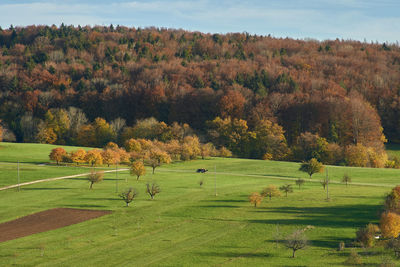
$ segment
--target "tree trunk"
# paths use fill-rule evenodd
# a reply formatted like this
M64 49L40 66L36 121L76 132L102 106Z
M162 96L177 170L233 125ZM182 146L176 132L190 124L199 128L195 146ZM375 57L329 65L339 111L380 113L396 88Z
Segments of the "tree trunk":
M295 254L296 250L294 248L293 251L292 258L295 258Z
M91 190L92 188L93 182L91 182L90 187Z
M137 179L138 181L140 176L138 174Z
M272 199L272 195L270 193L269 197L270 201Z
M129 202L126 202L126 206L128 207L129 206Z
M154 199L154 195L151 195L151 199L153 200Z
M286 192L286 198L288 196L288 192Z
M152 172L154 175L155 169L156 167L152 167Z

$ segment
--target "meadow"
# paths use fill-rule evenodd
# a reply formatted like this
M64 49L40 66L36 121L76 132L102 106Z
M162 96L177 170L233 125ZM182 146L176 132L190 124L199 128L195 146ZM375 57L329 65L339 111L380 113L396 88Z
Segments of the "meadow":
M85 177L40 183L22 187L19 192L13 189L0 191L0 223L36 212L58 207L89 209L111 210L112 214L78 224L9 241L0 243L0 265L49 266L111 266L119 265L132 266L322 266L343 266L350 249L337 251L339 242L351 243L354 239L356 230L370 222L378 223L384 196L399 182L400 170L338 167L328 166L328 173L333 182L329 187L330 199L326 201L326 192L319 182L327 173L315 174L310 182L307 174L298 171L299 163L238 159L213 158L188 162L179 162L157 168L154 176L148 168L147 174L138 181L126 171L117 174L107 173L103 182L94 185L93 190L89 190L89 183ZM248 201L248 196L253 192L259 192L265 187L271 184L278 186L293 183L296 178L303 178L307 181L300 189L294 185L294 192L271 200L264 199L260 206L255 209ZM310 241L309 248L297 252L297 258L291 258L291 251L284 247L281 240L296 229L303 229L308 226L313 226L305 232ZM384 257L393 257L380 247L372 249L357 249L365 265L374 266L379 265ZM135 187L139 194L129 207L118 197L118 193L129 187ZM145 191L145 183L155 181L160 185L162 191L152 201ZM365 183L369 186L352 184L348 186L339 183L344 173L349 174L354 183ZM39 167L31 172L46 176L49 170ZM51 148L43 146L42 151L39 146L36 153L48 154ZM195 173L196 168L205 168L209 170L206 174ZM47 166L62 171L79 168ZM23 156L16 151L15 155L24 161ZM5 161L0 148L0 159ZM27 157L26 162L33 161ZM202 179L203 186L198 185Z

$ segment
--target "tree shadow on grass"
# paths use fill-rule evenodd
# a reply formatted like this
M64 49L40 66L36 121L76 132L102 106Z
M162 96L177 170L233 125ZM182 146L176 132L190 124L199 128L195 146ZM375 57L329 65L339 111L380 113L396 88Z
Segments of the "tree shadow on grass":
M74 189L72 188L59 187L56 187L52 188L20 188L23 190L28 190L26 191L33 190L63 190Z
M240 208L241 206L225 205L203 205L201 206L197 206L195 207L206 208Z
M197 255L209 257L215 257L234 258L264 258L271 257L271 254L267 253L262 253L250 252L246 253L232 252L218 252L214 251L216 252L200 252L196 253Z
M373 220L378 220L379 214L381 207L380 205L340 205L342 206L322 207L281 207L269 208L261 210L259 209L252 212L261 212L276 213L289 214L296 217L293 219L279 219L249 220L249 222L258 223L292 225L309 225L325 227L335 227L339 228L346 227L359 227L364 226Z
M241 202L248 202L247 200L243 200L231 199L225 199L227 200L222 199L218 199L216 200L202 200L199 202L230 202L234 203Z

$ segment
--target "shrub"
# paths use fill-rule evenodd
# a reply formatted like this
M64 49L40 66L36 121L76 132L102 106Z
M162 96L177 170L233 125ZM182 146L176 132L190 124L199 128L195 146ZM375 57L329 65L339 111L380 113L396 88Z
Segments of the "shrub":
M358 253L353 249L352 249L347 259L346 258L345 264L354 265L360 265L362 264L362 260Z
M367 226L359 228L359 229L356 233L356 237L357 241L361 243L364 247L373 247L375 242L375 236L378 231L379 231L379 227L376 225L370 223Z

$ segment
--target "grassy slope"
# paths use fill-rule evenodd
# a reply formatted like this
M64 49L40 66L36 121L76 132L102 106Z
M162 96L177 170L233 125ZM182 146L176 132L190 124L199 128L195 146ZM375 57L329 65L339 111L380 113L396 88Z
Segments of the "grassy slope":
M17 161L20 161L20 183L36 180L63 176L89 172L88 168L74 167L43 166L38 163L45 163L49 162L49 154L52 149L60 146L41 144L30 144L12 143L0 142L0 187L17 183ZM68 151L77 150L79 147L62 146ZM91 148L83 148L87 150Z
M65 146L56 145L42 144L13 143L0 142L0 162L12 162L16 163L18 161L26 163L41 163L49 161L49 156L51 149L58 147L62 147L68 152L77 149L81 147ZM92 148L84 148L86 151Z
M117 198L115 175L108 174L105 181L94 186L95 190L89 191L86 179L80 178L39 184L25 187L20 193L13 190L0 192L0 223L38 211L56 207L67 207L114 210L113 214L97 219L60 229L6 242L0 244L0 265L21 264L29 266L72 266L123 265L204 266L224 264L230 266L324 266L341 266L350 251L336 252L339 241L349 241L354 237L355 229L369 222L377 222L383 197L390 188L331 185L331 201L325 201L325 192L319 183L308 183L301 189L286 197L282 197L263 202L259 208L253 208L246 199L251 192L260 190L268 184L282 185L289 182L267 178L273 176L306 178L305 174L297 171L298 163L256 161L237 159L213 159L173 164L156 170L155 176L148 174L138 182L132 176L126 184L127 173L119 175L119 189L133 185L139 192L138 199L128 208ZM330 167L329 171L334 179L340 179L343 172L350 172L354 180L390 184L395 183L400 171L396 170L349 168ZM277 231L283 236L298 227L302 228L312 224L315 228L307 232L312 244L307 250L299 251L296 259L289 258L291 252L274 242ZM152 202L144 192L146 181L157 180L163 191ZM381 254L363 255L364 262L374 264L381 262ZM214 197L214 165L217 169L217 182L218 196ZM201 167L209 168L210 172L198 175L194 170ZM239 174L259 174L265 177L237 176ZM206 181L202 189L198 184L200 178ZM319 174L312 178L318 180L324 176ZM40 257L42 248L45 254Z
M286 198L282 197L263 202L257 210L250 206L247 200L249 194L269 184L280 185L293 182L273 179L271 178L308 178L305 174L298 171L299 164L295 163L236 159L209 159L211 160L176 163L157 169L154 176L149 174L138 182L126 173L119 174L119 190L129 186L135 186L140 194L132 207L126 208L115 192L116 182L114 174L107 174L104 182L96 185L93 191L88 190L88 182L83 178L44 183L23 187L21 191L9 190L0 192L0 223L35 212L56 207L67 207L114 210L113 214L101 218L64 228L11 241L0 243L0 265L21 264L31 266L77 265L94 266L101 264L109 266L118 264L133 265L225 265L320 266L324 264L341 266L348 252L342 253L334 251L340 241L350 241L354 236L355 229L371 221L377 223L383 196L390 188L331 185L331 201L325 201L325 193L319 183L309 183ZM328 171L333 180L339 181L345 172L356 182L392 185L398 184L400 170L337 167L329 166ZM0 143L0 160L9 161L19 158L23 162L47 162L49 152L54 146L31 144L14 144ZM298 259L289 259L290 252L275 241L277 231L282 237L297 227L301 228L312 224L316 228L307 232L312 244L308 250L298 252ZM21 164L21 180L32 180L83 172L88 169ZM1 163L0 168L0 183L12 183L16 174L15 164ZM144 193L146 181L157 180L164 191L151 202ZM363 256L365 263L377 264L381 261L381 254ZM205 174L193 173L196 168L206 168L210 171ZM218 197L214 197L214 180L216 176ZM318 181L325 176L317 173L312 179ZM198 184L200 178L206 181L202 189ZM217 176L212 172L216 166ZM68 152L76 148L67 147Z

